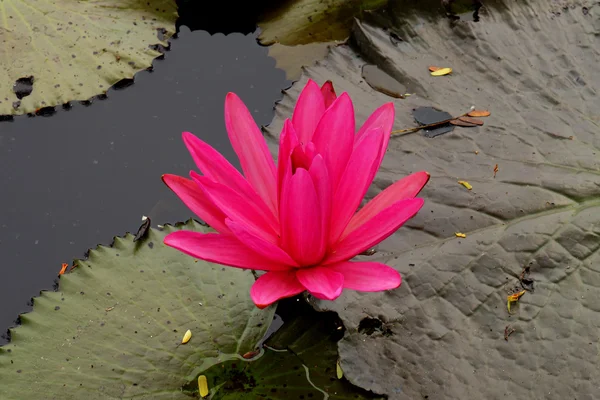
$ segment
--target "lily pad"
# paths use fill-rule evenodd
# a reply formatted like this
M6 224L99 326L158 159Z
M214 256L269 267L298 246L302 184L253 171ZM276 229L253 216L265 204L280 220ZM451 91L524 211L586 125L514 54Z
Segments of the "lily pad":
M283 327L267 340L262 356L253 360L236 360L213 366L202 374L208 379L211 400L238 399L259 399L266 398L274 400L325 398L332 400L357 399L382 399L383 397L354 386L345 379L337 379L336 364L338 358L337 343L344 333L342 325L335 313L319 313L311 309L307 304L294 299L288 299L280 302L277 311L284 321Z
M259 26L262 31L259 37L260 44L267 45L278 43L289 46L319 42L327 42L347 39L354 16L366 10L373 10L386 4L389 0L361 0L357 1L339 0L324 1L320 0L297 0L280 2L279 7L269 12L260 19Z
M255 279L250 271L223 267L194 259L162 244L165 235L179 229L203 231L209 229L191 221L185 225L176 227L167 226L164 231L148 230L147 235L135 242L132 234L116 239L111 247L100 246L90 251L88 259L76 261L74 270L60 277L60 286L56 292L43 292L34 301L34 311L20 316L20 326L10 330L11 342L0 349L0 398L4 400L39 399L189 399L192 393L182 390L203 371L218 363L241 358L243 354L253 350L266 331L275 314L273 306L262 311L255 307L247 293ZM193 333L188 344L180 344L187 329Z
M431 105L459 116L473 105L493 113L478 130L456 129L452 135L441 135L434 142L416 133L392 138L383 165L366 197L371 198L396 180L418 170L429 170L432 178L421 194L425 199L424 209L378 248L378 253L368 258L390 264L405 276L400 289L379 293L345 292L336 302L316 301L316 308L338 312L348 331L338 345L345 378L354 384L395 399L436 398L453 399L478 398L579 398L596 396L600 372L597 344L600 321L600 121L600 70L597 66L598 7L568 1L557 15L553 3L533 0L525 2L497 2L487 7L479 22L450 24L443 18L424 17L391 7L373 19L395 27L405 41L395 46L390 39L390 31L373 24L356 22L352 38L357 47L337 46L320 64L306 69L304 77L290 88L276 109L276 120L266 129L270 137L277 138L283 119L289 116L307 77L320 82L332 80L338 94L347 91L355 104L357 123L362 123L375 107L391 100L363 82L360 71L366 57L393 76L419 77L419 95L396 101L396 130L413 126L412 109ZM535 292L523 294L513 315L507 313L507 294L520 284L519 279L524 266L530 266L530 278L535 280ZM427 66L442 62L462 72L451 79L430 78ZM359 328L364 319L384 328L372 331ZM474 189L466 190L456 180L470 181ZM506 341L503 335L508 324L515 330ZM466 233L466 238L455 237L455 232Z
M53 1L19 0L3 0L2 5L2 17L0 23L0 115L15 115L34 112L39 109L58 105L77 100L87 100L96 95L104 93L119 80L133 77L135 73L151 66L152 60L162 54L153 45L167 46L167 39L175 33L176 5L174 0L76 1L59 0Z

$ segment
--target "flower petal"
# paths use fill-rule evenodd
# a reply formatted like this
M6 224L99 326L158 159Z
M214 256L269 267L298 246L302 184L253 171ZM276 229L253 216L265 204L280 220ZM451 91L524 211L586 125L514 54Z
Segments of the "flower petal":
M389 186L370 201L354 215L345 229L341 237L342 239L370 219L376 215L384 209L401 200L413 198L417 195L428 181L430 177L429 173L422 171L410 175L400 180Z
M212 147L194 135L188 132L183 132L183 140L197 166L203 175L216 182L224 184L251 202L258 203L264 203L263 199L259 196L250 184L235 167L228 162L223 156ZM265 203L263 208L269 207Z
M214 204L209 195L204 192L202 188L197 185L194 181L178 176L170 174L166 174L162 176L163 182L177 195L192 212L214 229L221 233L228 233L229 231L225 223L226 214L218 207Z
M282 248L288 252L300 265L310 265L320 261L324 255L321 244L324 239L321 224L321 212L315 188L310 175L305 169L298 168L288 181L284 183L281 207L281 238Z
M402 200L383 210L375 216L334 245L331 252L322 264L330 264L348 260L358 254L382 241L391 235L403 224L417 213L424 203L422 198L409 199Z
M376 262L351 262L348 261L326 266L330 269L340 273L344 276L344 288L367 292L371 292L394 289L400 286L402 281L400 273L387 265Z
M356 135L354 143L356 147L363 136L364 135L371 130L377 128L381 128L384 133L384 139L382 143L382 152L380 156L379 164L381 164L386 152L394 122L395 114L394 103L386 103L374 111L364 123Z
M332 184L335 189L351 155L354 141L355 131L355 119L353 106L349 96L344 92L341 96L336 99L323 115L317 126L312 140L314 143L318 153L322 155L327 165Z
M320 299L327 300L334 300L341 294L343 289L344 277L341 273L325 267L315 266L317 267L301 268L296 270L296 276L301 284L314 296Z
M258 254L247 247L233 236L210 233L204 233L188 231L176 231L166 236L164 240L165 244L193 257L207 261L239 268L261 270L287 270L289 267L280 263L275 262Z
M334 102L337 97L336 93L334 89L333 84L330 80L328 80L322 85L321 89L321 93L322 93L325 106L326 109Z
M328 244L327 238L329 234L330 226L332 200L331 187L327 169L323 158L318 154L313 160L309 173L313 181L320 208L321 224L322 236L323 240L321 240L320 246L317 252L324 255Z
M378 169L381 151L381 145L384 134L381 128L376 128L364 135L353 152L348 163L335 193L333 202L335 206L332 211L331 224L331 230L329 234L329 244L331 245L337 241L360 204L370 185Z
M292 297L306 290L303 285L299 282L295 275L295 271L274 271L268 272L259 277L257 281L252 285L250 292L250 296L258 308L264 308L278 300L284 298Z
M228 93L225 102L225 124L233 148L239 158L242 169L247 180L264 201L271 209L274 215L277 211L276 178L275 164L268 148L264 137L255 122L247 108L238 96L233 93Z
M236 221L240 221L252 227L262 238L276 244L279 228L274 217L268 218L272 214L266 210L261 209L259 205L249 202L237 193L225 185L213 181L192 171L190 174L195 183L202 187L209 196L214 204L231 219Z
M318 124L325 111L325 107L322 94L318 85L313 80L309 79L298 99L293 114L292 121L297 133L300 143L305 144L311 140Z
M297 267L299 265L285 251L275 244L264 239L254 232L250 226L244 224L244 223L226 218L225 223L235 237L247 247L265 258L281 264Z
M298 138L293 125L289 119L286 119L280 136L280 140L278 156L278 184L277 188L278 196L278 205L281 201L281 191L284 179L289 162L289 159L294 148L296 148L299 144Z

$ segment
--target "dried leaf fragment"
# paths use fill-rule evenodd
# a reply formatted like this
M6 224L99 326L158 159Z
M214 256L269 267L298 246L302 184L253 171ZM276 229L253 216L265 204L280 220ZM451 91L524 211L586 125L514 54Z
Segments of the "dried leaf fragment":
M494 178L495 178L498 171L499 171L498 164L495 164L495 166L493 170L494 174Z
M189 342L192 336L192 334L191 330L188 329L184 335L182 340L181 343L181 344L185 344Z
M200 396L204 398L205 397L209 394L208 384L207 379L205 375L200 375L198 378L198 382L199 392Z
M491 115L491 114L489 111L485 110L473 110L466 114L470 117L487 117Z
M338 360L336 363L336 371L337 377L338 379L342 379L343 375L343 370L342 370L340 365L340 361Z
M253 358L260 353L260 350L253 350L255 351L250 351L245 353L242 357L245 359L251 359Z
M522 291L512 294L507 297L507 308L509 313L511 313L511 304L514 303L518 302L521 296L526 293L526 290L522 290Z
M483 121L475 118L473 118L466 116L462 116L458 118L458 119L464 122L465 122L476 125L483 125L484 123Z
M466 234L458 232L456 232L455 235L456 237L465 238L466 238Z
M508 324L505 328L504 333L504 338L507 342L509 336L517 330L513 328L509 325Z
M448 68L441 68L435 71L432 71L431 74L433 76L442 76L447 75L452 73L452 68L446 67Z
M428 68L430 72L434 72L440 70L441 68L442 67L433 66L429 66Z
M463 127L474 127L478 125L470 122L464 121L460 118L456 119L454 119L449 121L450 124Z
M60 270L58 275L61 275L65 273L67 268L68 268L69 265L66 263L62 263L61 270Z
M460 180L462 181L458 181L456 182L462 185L469 190L473 189L472 188L472 186L469 182L465 181L464 181Z

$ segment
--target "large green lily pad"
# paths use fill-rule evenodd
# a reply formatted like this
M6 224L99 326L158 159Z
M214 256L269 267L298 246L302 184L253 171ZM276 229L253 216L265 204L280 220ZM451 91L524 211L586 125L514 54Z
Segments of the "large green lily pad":
M284 324L274 335L267 340L263 356L249 362L231 361L214 366L203 373L207 378L212 400L237 399L266 399L278 400L324 398L335 400L354 399L354 400L383 398L355 386L343 378L338 378L336 365L338 358L337 343L343 335L343 328L339 319L334 313L318 313L297 298L281 301L276 312L283 318Z
M426 199L424 210L380 246L377 255L364 258L391 264L403 274L404 284L397 290L380 293L345 292L336 302L316 301L316 308L338 312L348 331L339 345L342 369L352 383L396 399L473 399L594 398L600 378L598 335L600 324L600 135L600 71L597 67L600 8L584 2L564 2L564 9L553 2L536 0L513 2L497 1L480 10L480 22L452 21L411 9L406 1L393 1L383 13L375 13L368 23L355 23L352 39L357 47L337 46L324 61L305 70L305 76L291 88L276 109L277 116L266 132L275 139L308 77L320 82L332 80L338 93L348 91L354 102L359 123L378 105L393 100L396 106L396 130L416 126L410 111L418 106L433 106L459 116L473 106L492 111L481 128L456 128L452 133L429 139L418 133L393 138L382 167L367 197L371 198L394 181L417 170L428 170L433 176L421 195ZM361 77L361 66L372 62L409 88L414 95L398 101L372 89ZM508 314L507 295L520 286L519 278L524 267L530 267L535 291L526 292ZM429 65L453 67L452 76L432 77L427 69ZM466 180L474 187L470 191L456 181ZM434 6L434 2L420 2L422 8ZM361 324L374 326L378 329L359 329ZM505 329L516 331L505 339ZM466 234L466 238L455 237L457 232Z
M43 292L34 301L34 311L20 316L21 325L10 330L11 342L0 348L0 396L1 400L44 399L189 399L193 390L183 391L203 371L218 363L236 359L253 350L268 328L274 315L274 306L261 311L251 302L248 291L255 279L250 271L228 268L196 260L164 245L162 241L166 234L181 228L200 231L208 229L192 221L178 228L167 226L163 232L151 229L147 237L135 242L133 235L115 239L111 247L100 246L90 251L88 260L78 260L73 271L61 276L59 289L55 292ZM180 344L187 329L192 331L192 339L186 344Z
M83 1L55 0L51 1L29 0L3 0L0 5L0 115L14 115L34 112L39 109L63 104L70 101L85 100L107 91L109 87L124 78L131 78L139 71L151 66L152 60L161 54L152 45L167 45L166 40L175 32L176 4L174 0L125 0L121 1L105 0Z
M386 4L389 0L331 0L327 1L319 0L290 0L283 2L275 9L265 14L261 19L259 26L262 31L259 37L260 44L267 45L278 43L289 46L319 42L328 42L347 39L353 18L363 11L375 9Z

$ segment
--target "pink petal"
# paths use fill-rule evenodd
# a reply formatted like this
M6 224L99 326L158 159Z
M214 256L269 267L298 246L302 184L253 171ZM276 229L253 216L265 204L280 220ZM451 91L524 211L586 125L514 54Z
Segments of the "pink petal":
M402 281L400 273L394 269L384 264L376 262L351 262L348 261L326 266L330 269L340 273L344 276L344 288L367 292L371 292L394 289L400 286Z
M428 181L430 176L427 172L422 171L410 175L394 183L381 192L374 198L370 201L353 216L341 237L342 239L370 219L376 215L384 209L401 200L413 198L417 195Z
M320 251L322 248L321 243L324 239L321 224L320 206L314 185L310 175L305 169L299 168L284 185L280 212L282 248L288 252L300 265L310 265L319 261L323 258L324 252Z
M233 148L240 160L241 166L247 180L270 208L275 215L277 211L276 180L276 172L273 160L264 138L247 108L238 96L233 93L228 93L225 102L225 124Z
M325 107L322 94L318 85L313 80L309 79L306 85L302 91L296 103L292 119L293 124L298 136L300 143L305 144L309 142L312 138L318 123L325 111Z
M321 224L322 236L323 238L317 251L320 254L324 254L327 248L328 243L326 239L330 228L331 210L332 197L331 190L331 186L326 166L323 158L318 154L313 160L309 173L313 181L320 208Z
M365 122L356 135L355 140L355 147L357 146L361 138L368 132L373 129L380 128L384 131L384 139L382 143L382 152L380 156L379 164L381 164L386 152L394 122L395 114L394 103L386 103L374 111Z
M291 156L293 168L295 169L299 168L308 169L310 166L312 160L306 155L304 150L301 145L297 145L292 152Z
M340 273L328 268L318 266L314 267L296 269L296 276L301 284L314 296L320 299L327 300L334 300L342 293L344 281L344 276Z
M402 200L385 209L348 235L334 246L331 253L322 264L330 264L348 260L360 253L384 240L391 235L403 224L417 213L424 203L421 198L410 199Z
M178 176L170 174L166 174L162 176L163 182L177 195L192 212L214 229L221 233L228 233L229 231L225 223L226 214L222 212L220 208L213 203L209 195L204 192L196 183L191 180Z
M224 235L213 233L204 233L188 231L176 231L166 236L164 240L165 244L193 257L207 261L239 268L261 270L286 270L290 267L264 257L254 252L243 244L233 236Z
M335 206L332 211L331 224L331 230L329 236L329 244L333 244L337 241L360 204L377 171L379 164L381 149L384 133L380 128L376 128L363 136L352 154L340 181L339 185L334 195L334 201Z
M269 218L270 212L260 209L259 205L248 202L237 193L228 187L222 184L213 181L192 171L190 174L193 180L200 186L201 186L210 197L213 203L228 217L233 220L242 222L250 226L264 239L273 243L277 243L278 230L278 226L274 218Z
M277 188L278 194L278 205L281 201L281 190L286 173L286 169L289 163L289 159L294 148L298 146L299 142L292 122L288 119L286 119L280 136L280 141L278 159L278 184Z
M241 243L266 259L271 260L279 264L287 265L297 267L298 265L287 253L278 246L262 238L252 230L252 228L240 222L237 222L227 218L225 222L232 233Z
M292 297L306 290L295 276L295 272L293 271L274 271L268 272L259 277L257 281L253 285L250 291L250 296L259 309L265 308L279 299Z
M322 85L321 90L321 91L326 109L336 100L337 96L332 83L329 79Z
M331 181L334 188L336 187L350 157L353 148L355 128L355 119L353 105L347 93L343 93L340 97L337 98L324 114L316 128L313 138L314 143L318 153L322 155L327 165Z
M264 207L260 204L262 209L268 207L244 177L240 173L237 169L232 166L223 156L212 147L189 132L183 132L183 139L196 164L204 176L218 183L224 184L245 198L248 202L263 203Z

